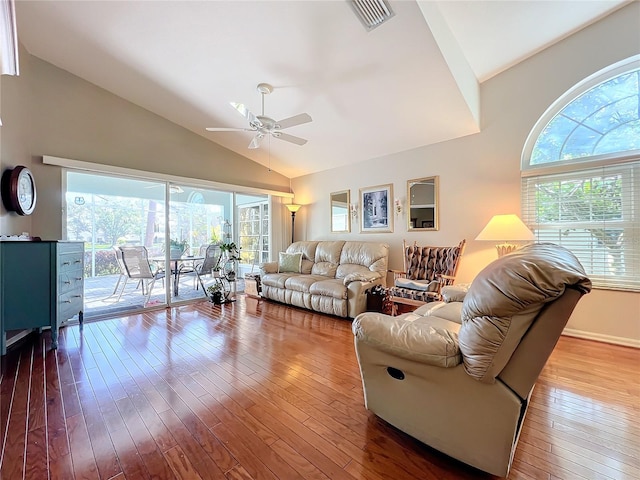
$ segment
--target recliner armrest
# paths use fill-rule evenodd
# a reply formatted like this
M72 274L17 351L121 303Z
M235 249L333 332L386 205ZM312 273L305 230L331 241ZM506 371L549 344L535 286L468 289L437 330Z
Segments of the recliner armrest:
M466 295L469 289L469 284L459 284L457 285L453 285L443 286L441 290L441 294L443 301L448 302L463 302Z
M458 345L457 335L460 325L440 317L426 317L410 313L394 317L378 313L369 312L358 315L353 321L352 328L357 342L364 342L381 351L406 359L429 365L440 367L454 367L461 363L462 359Z

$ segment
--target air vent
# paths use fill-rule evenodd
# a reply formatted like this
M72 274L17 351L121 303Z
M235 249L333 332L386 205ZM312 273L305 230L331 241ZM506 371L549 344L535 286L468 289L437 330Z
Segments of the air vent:
M394 16L394 14L389 5L385 0L348 0L356 14L364 26L367 31L369 31L381 25Z

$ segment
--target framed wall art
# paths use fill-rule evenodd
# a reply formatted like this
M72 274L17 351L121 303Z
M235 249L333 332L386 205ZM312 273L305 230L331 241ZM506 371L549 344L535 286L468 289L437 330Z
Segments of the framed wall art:
M393 184L387 184L360 189L360 231L363 233L376 233L393 232L393 217L392 213L393 209L392 203L393 199Z

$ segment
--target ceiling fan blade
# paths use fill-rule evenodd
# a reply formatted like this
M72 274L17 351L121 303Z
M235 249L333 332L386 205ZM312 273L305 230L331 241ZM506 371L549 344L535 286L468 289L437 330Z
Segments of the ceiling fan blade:
M302 113L291 117L286 118L275 123L279 129L283 129L302 124L311 122L312 120L311 116L306 113Z
M257 134L252 140L249 145L248 148L251 149L258 149L261 141L264 136L263 134Z
M262 124L255 114L252 113L244 104L240 103L230 102L231 106L235 109L248 120L252 127L255 123L259 128Z
M299 137L280 132L274 132L273 136L276 138L292 143L296 144L301 146L307 143L307 140Z
M217 127L207 127L206 130L212 132L216 132L237 131L253 131L252 129L242 128L237 128Z

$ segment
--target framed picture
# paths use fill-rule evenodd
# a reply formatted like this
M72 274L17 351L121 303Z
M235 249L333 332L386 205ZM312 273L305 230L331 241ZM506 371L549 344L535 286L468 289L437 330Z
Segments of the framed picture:
M392 213L393 209L392 203L393 199L393 188L392 184L389 184L360 189L360 231L363 233L374 233L393 232L393 217Z

